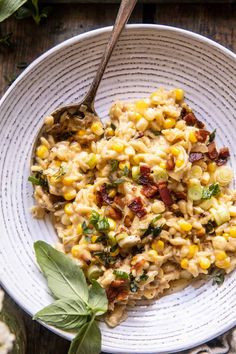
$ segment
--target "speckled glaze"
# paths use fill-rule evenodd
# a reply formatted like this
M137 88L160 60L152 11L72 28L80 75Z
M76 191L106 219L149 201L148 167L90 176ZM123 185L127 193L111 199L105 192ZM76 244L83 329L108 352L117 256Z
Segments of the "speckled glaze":
M36 264L33 249L33 242L42 239L52 244L58 239L49 220L38 221L33 219L29 210L34 202L32 196L32 186L27 182L32 145L42 122L43 117L59 106L80 101L86 92L95 72L104 47L112 28L105 28L74 37L53 48L30 65L11 87L0 102L0 179L1 183L0 214L0 278L3 285L14 299L31 315L52 301L44 278L39 271ZM218 144L229 146L231 153L230 163L236 171L236 144L236 55L219 45L201 36L175 28L151 25L131 25L124 30L108 66L97 95L95 107L101 117L105 119L110 105L114 100L127 100L144 97L161 86L168 88L181 87L186 91L187 101L194 109L199 119L205 121L210 130L216 128ZM236 324L236 272L232 273L221 287L213 286L209 282L200 286L190 286L178 293L169 295L157 301L142 301L138 307L130 308L128 319L118 327L111 329L101 322L103 338L103 351L113 353L169 353L189 348L208 340L227 330ZM59 334L70 340L74 335L52 329Z

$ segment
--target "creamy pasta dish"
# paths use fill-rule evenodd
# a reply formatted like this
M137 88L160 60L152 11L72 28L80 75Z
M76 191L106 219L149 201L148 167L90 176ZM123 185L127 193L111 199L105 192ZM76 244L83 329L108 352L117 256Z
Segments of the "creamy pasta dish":
M174 89L170 91L159 89L147 98L130 102L118 102L113 104L110 110L110 119L104 126L89 113L85 111L85 117L90 124L78 128L73 126L73 114L66 112L61 118L62 132L51 115L45 118L47 130L36 149L32 175L29 179L35 186L34 195L37 205L33 207L33 215L41 219L49 212L60 240L60 250L76 260L83 270L89 283L95 278L105 288L109 302L108 324L113 327L125 319L125 308L141 298L152 299L159 297L165 290L171 287L173 281L183 279L189 282L200 275L210 275L217 271L218 279L236 268L236 192L228 187L234 176L230 167L226 164L229 157L228 147L217 147L215 141L216 131L209 131L184 101L184 93L182 89Z

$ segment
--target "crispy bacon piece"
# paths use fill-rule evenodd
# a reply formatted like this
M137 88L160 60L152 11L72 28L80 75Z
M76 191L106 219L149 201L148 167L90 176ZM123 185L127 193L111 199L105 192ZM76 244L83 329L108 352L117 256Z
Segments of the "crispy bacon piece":
M200 129L203 129L205 126L205 124L201 121L197 119L196 127Z
M162 181L164 182L159 182L158 185L160 196L162 200L166 206L171 206L173 204L173 200L170 192L167 185L167 182Z
M140 168L140 174L145 175L149 175L151 172L151 170L149 166L147 165L141 165Z
M111 218L115 220L121 220L123 216L123 215L121 210L117 208L112 206L108 206L105 211L105 214L106 216Z
M101 192L102 191L97 191L96 196L97 203L98 207L101 207L103 204L103 198Z
M158 186L154 184L147 184L149 185L144 185L141 191L141 193L147 197L148 198L153 198L158 192Z
M113 201L108 195L107 187L105 183L101 186L100 190L100 194L102 199L105 204L109 204L108 205L113 203Z
M216 163L218 166L222 166L223 165L227 162L228 158L230 155L230 153L228 147L224 147L220 149Z
M129 228L132 224L132 220L130 216L128 215L126 215L124 219L124 225Z
M186 200L187 198L187 196L185 192L177 191L178 192L174 192L174 194L176 198L176 200Z
M189 154L189 161L192 163L200 160L204 158L204 154L200 152L193 152Z
M145 165L141 165L140 168L140 172L139 183L143 185L149 185L153 183L152 179L150 175L151 170L149 166Z
M115 195L114 202L114 203L118 205L120 208L124 208L125 207L125 203L123 198L119 195L117 195L116 197Z
M217 151L215 142L214 141L212 142L208 145L208 154L210 159L213 160L217 159L218 157L218 153Z
M199 130L195 132L196 137L199 142L205 142L210 133L208 131L203 129L199 129Z
M106 290L107 297L110 304L116 300L119 301L122 301L126 299L128 295L129 291L128 282L127 280L116 280L112 281L108 288Z
M169 171L173 170L175 166L175 163L173 155L170 155L168 159L167 160L166 165L166 169Z
M129 205L128 204L129 209L133 212L140 218L141 218L146 215L147 212L146 211L144 207L143 206L143 205L142 201L140 197L135 198Z
M183 116L183 120L185 120L185 121L188 126L193 126L197 123L197 119L194 114L194 113L191 112Z

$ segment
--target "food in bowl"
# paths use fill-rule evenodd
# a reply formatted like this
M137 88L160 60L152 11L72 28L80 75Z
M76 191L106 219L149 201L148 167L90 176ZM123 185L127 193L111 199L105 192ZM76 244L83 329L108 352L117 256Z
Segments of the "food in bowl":
M89 283L95 278L105 288L109 302L109 311L106 322L111 326L115 326L125 318L125 310L128 304L133 304L141 298L152 299L159 297L172 286L173 281L182 279L190 283L193 278L217 272L216 282L220 284L225 273L231 272L236 267L236 191L230 189L229 185L233 178L233 171L226 164L229 157L228 147L217 149L215 141L216 131L209 132L184 101L184 93L182 89L165 90L161 88L147 98L128 103L118 102L112 105L110 112L110 119L104 127L85 112L86 117L92 121L87 129L73 129L73 119L67 113L63 119L68 123L64 132L56 131L53 116L46 117L45 123L48 128L35 152L35 159L32 169L34 175L29 178L35 186L34 196L37 203L32 209L34 216L44 218L46 211L50 213L60 241L58 248L76 261L82 268Z

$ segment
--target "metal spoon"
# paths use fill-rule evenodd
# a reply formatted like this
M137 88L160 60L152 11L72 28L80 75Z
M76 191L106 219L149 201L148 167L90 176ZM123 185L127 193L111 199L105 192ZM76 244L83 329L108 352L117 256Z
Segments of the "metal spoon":
M71 132L76 131L79 129L86 129L86 127L90 126L93 121L100 121L94 107L94 102L98 87L102 78L108 62L115 46L121 33L133 10L137 0L122 0L111 35L96 73L88 92L85 97L80 103L61 107L55 110L51 115L53 118L53 124L49 125L44 124L38 133L33 150L33 155L37 146L38 146L40 137L46 133L54 136L65 136Z

